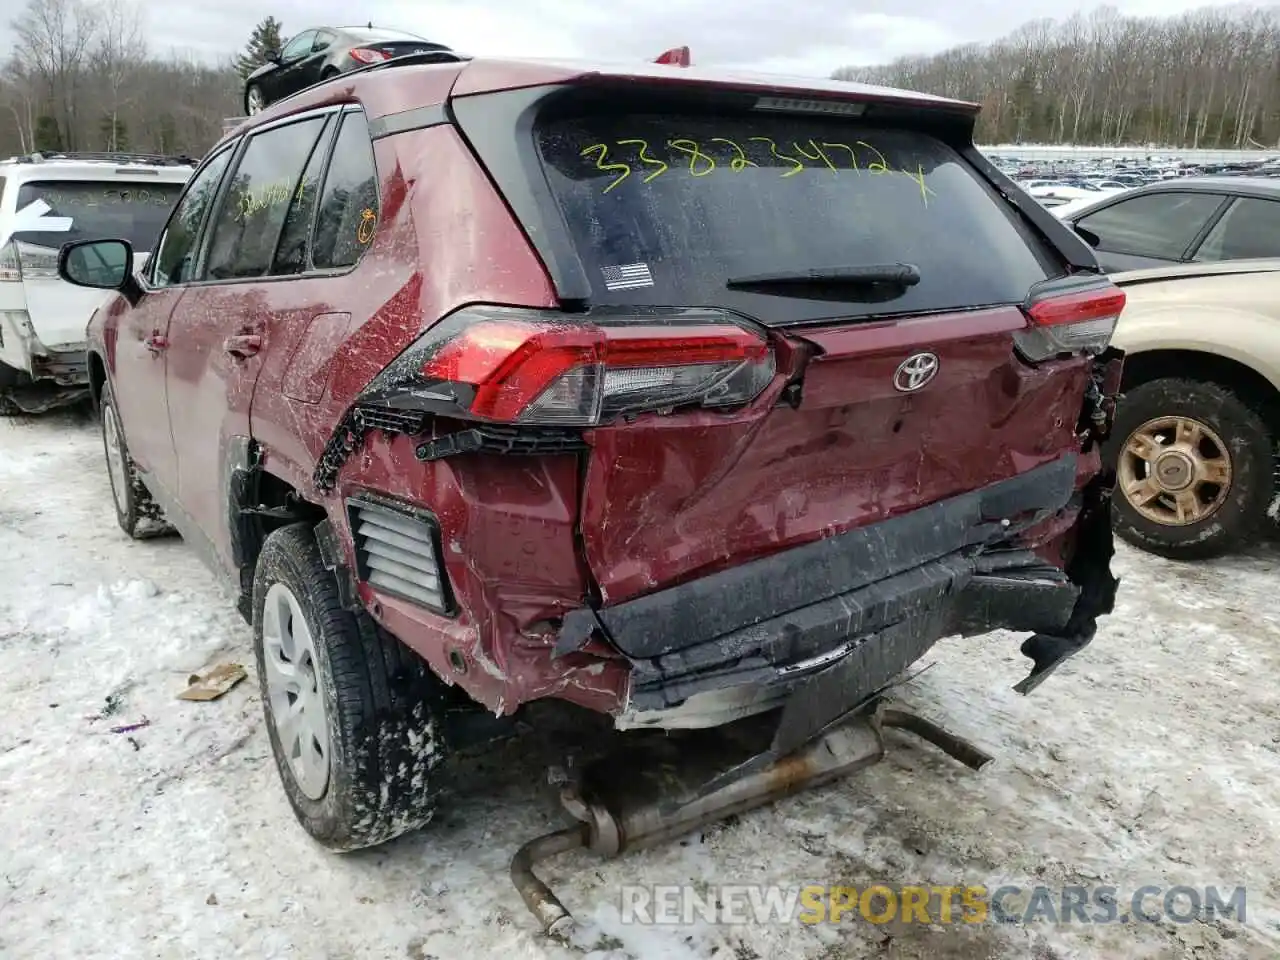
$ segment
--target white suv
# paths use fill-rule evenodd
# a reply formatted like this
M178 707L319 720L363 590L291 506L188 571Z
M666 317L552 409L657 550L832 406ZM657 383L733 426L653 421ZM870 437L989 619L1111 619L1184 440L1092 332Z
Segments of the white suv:
M60 247L70 240L126 236L143 255L135 263L142 264L195 164L191 159L131 154L57 153L22 156L0 162L0 415L35 413L78 400L87 390L85 327L102 297L102 292L75 287L59 279L56 267Z

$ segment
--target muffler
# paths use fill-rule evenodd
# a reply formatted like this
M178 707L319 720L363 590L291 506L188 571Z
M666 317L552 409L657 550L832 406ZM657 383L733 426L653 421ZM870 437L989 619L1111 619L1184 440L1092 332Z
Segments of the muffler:
M582 847L608 858L671 841L725 818L763 806L791 793L820 786L879 762L885 755L883 727L897 727L918 735L965 765L978 771L994 758L922 717L898 709L883 707L830 729L797 751L707 792L705 785L723 772L736 744L720 743L709 749L693 750L681 747L676 755L644 765L631 754L589 767L578 782L562 789L562 805L579 825L539 837L522 846L511 862L511 877L524 902L548 934L566 939L575 928L572 915L532 870L536 862Z

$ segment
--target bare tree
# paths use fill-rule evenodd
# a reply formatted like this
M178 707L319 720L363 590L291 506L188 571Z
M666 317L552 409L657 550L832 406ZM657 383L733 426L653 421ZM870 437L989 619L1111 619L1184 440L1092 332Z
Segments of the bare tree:
M1261 144L1280 145L1280 7L1234 6L1193 11L1176 18L1131 18L1106 5L1062 22L1038 21L1025 25L997 43L954 48L932 57L908 57L880 67L842 67L834 76L916 89L980 102L984 107L977 135L986 142L1039 141L1106 145L1126 143L1195 147L1242 147Z
M109 97L104 117L105 148L112 151L120 149L122 128L120 114L125 87L137 74L137 69L146 59L147 50L143 32L143 17L141 8L132 0L100 0L99 28L96 47L92 56L93 69L101 78Z
M66 146L73 149L76 145L78 96L84 79L84 68L97 31L99 11L85 0L29 0L26 10L13 24L17 37L16 54L26 67L41 79Z

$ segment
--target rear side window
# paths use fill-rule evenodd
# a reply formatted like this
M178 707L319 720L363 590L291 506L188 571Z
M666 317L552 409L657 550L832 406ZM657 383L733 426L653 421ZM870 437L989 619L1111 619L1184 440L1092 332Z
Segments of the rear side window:
M350 112L343 117L321 193L312 260L316 269L339 269L354 266L374 236L379 213L376 169L367 123L362 112Z
M1190 245L1223 201L1223 197L1217 194L1172 192L1146 195L1124 200L1080 219L1076 223L1099 238L1098 249L1108 252L1170 260L1181 260Z
M211 280L242 279L260 277L269 273L277 244L308 160L327 119L323 115L267 130L251 138L231 179L213 226L204 275Z
M1280 257L1280 202L1253 198L1238 198L1216 224L1198 250L1195 259L1199 261L1212 261Z
M329 138L327 134L322 134L314 147L297 187L294 191L280 236L271 273L275 275L297 274L307 268L313 216L319 199L320 183L326 155L325 147Z
M61 220L60 226L70 226L67 230L39 229L20 231L13 236L20 242L57 249L64 243L74 240L124 238L139 252L151 252L174 204L183 189L182 183L65 180L24 182L18 189L15 208L20 211L35 203L42 203L48 207L41 215L50 221Z
M555 196L599 301L663 305L724 305L756 315L763 321L790 322L818 316L849 316L942 310L1022 301L1033 284L1063 271L1048 249L954 151L926 133L871 127L844 119L763 114L599 116L555 120L539 126L538 147ZM727 290L729 278L815 269L900 263L916 264L922 277L918 285L875 297L853 287L790 292L785 297Z

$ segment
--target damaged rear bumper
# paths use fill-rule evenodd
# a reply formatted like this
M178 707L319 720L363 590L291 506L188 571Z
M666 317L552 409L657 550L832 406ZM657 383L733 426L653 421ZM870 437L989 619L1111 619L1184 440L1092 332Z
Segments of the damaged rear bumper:
M777 736L797 746L817 730L877 693L945 636L979 634L1000 628L1034 633L1022 651L1035 662L1032 672L1017 688L1025 694L1093 638L1097 617L1111 611L1117 583L1111 575L1110 484L1102 477L1076 490L1077 456L1070 454L1005 481L870 526L854 530L614 606L576 611L566 618L557 653L573 651L598 631L632 663L628 706L617 718L618 726L704 727L787 704ZM1034 551L1036 531L1066 519L1075 547L1064 571Z

